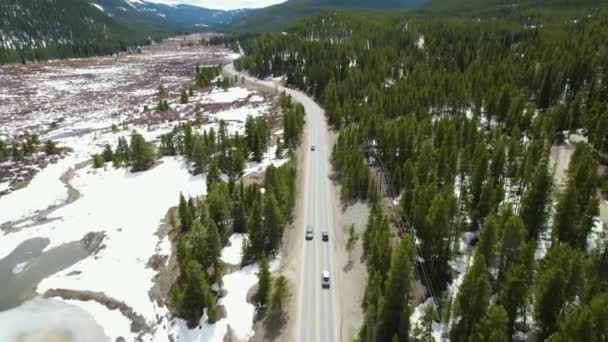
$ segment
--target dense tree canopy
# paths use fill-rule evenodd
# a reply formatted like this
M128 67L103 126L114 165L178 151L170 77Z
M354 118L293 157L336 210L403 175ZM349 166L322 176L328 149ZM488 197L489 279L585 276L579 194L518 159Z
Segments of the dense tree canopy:
M444 331L455 340L507 340L533 323L545 339L564 327L575 329L580 309L567 317L559 314L578 300L591 313L590 302L606 291L606 275L598 270L605 264L604 246L588 243L596 224L600 178L597 165L607 160L608 116L608 48L608 16L605 10L579 8L541 9L527 6L476 18L397 14L327 12L301 20L285 34L265 34L240 40L246 55L234 64L260 77L285 75L288 84L306 91L324 106L329 123L340 131L331 158L344 200L368 200L373 204L362 242L369 272L363 303L365 317L359 337L365 341L404 340L409 324L400 318L405 313L386 305L392 256L396 252L392 236L411 231L417 257L409 269L428 272L429 281L418 279L435 288L435 301L452 331ZM569 136L576 133L582 142L575 145L564 187L554 186L551 155L551 146L570 143ZM453 268L462 253L470 253L475 261L465 270ZM384 210L378 200L382 195L400 199L392 210ZM457 273L466 272L455 299L449 286ZM388 308L400 324L382 332ZM404 286L401 299L410 295ZM597 324L591 319L579 324Z

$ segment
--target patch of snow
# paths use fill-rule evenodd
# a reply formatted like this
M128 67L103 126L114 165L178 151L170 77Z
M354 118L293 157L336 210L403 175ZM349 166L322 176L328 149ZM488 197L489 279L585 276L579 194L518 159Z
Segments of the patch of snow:
M261 8L279 4L284 2L287 0L258 0L254 1L248 0L209 0L205 1L195 0L147 0L147 2L154 3L159 3L169 5L187 4L188 5L220 10L231 10ZM132 0L130 1L134 2L136 1Z
M227 292L226 296L220 299L217 305L223 305L226 309L226 317L213 324L207 323L205 314L200 321L200 328L188 329L184 320L176 318L170 332L174 337L176 341L193 341L222 342L227 332L229 326L238 341L247 340L253 336L253 322L255 311L255 306L247 301L247 295L250 289L257 284L257 274L260 266L256 263L231 273L223 276L223 289ZM280 263L280 259L274 259L269 264L271 272L277 270Z
M223 248L221 254L221 260L226 263L233 265L237 265L241 263L244 234L235 233L229 238L230 246Z
M117 309L111 310L101 304L94 301L65 300L66 303L79 307L92 315L97 323L101 325L104 330L104 333L109 337L111 341L117 341L120 336L128 340L136 340L138 334L131 332L131 321L126 317Z
M22 272L27 268L28 264L27 260L26 262L22 262L17 264L12 270L13 275L14 274L18 274Z
M251 92L245 88L237 87L233 87L225 90L219 88L215 88L212 92L207 95L203 97L203 103L231 103L235 101L242 100L247 98Z
M594 220L594 225L590 233L587 238L587 252L590 252L603 245L606 240L606 234L603 223L598 216Z
M264 101L264 97L259 95L254 95L249 98L249 102L253 103L258 102L262 102Z
M399 203L402 197L402 193L400 193L398 197L394 199L393 198L392 204L395 206L399 205Z
M27 187L15 191L5 196L0 197L0 224L23 218L50 207L59 204L65 200L68 196L67 189L59 180L62 174L76 163L72 158L68 157L55 164L49 165L35 176ZM0 251L0 259L9 251L4 253Z
M466 118L470 120L473 119L474 115L473 110L470 108L469 108L465 110L465 114Z
M52 340L63 341L67 335L73 341L102 342L107 342L110 338L104 334L103 330L88 313L80 308L60 300L37 297L15 308L0 313L0 341L47 341Z
M230 60L234 60L238 59L242 57L242 55L243 54L234 52L232 53L231 53L226 57Z
M416 41L416 46L420 49L424 49L425 41L424 36L422 35L420 35L417 42Z
M101 11L105 13L105 12L104 8L101 5L94 3L91 2L90 4L95 7Z
M268 113L270 109L270 105L264 105L256 107L248 106L234 108L230 108L230 109L211 114L209 116L218 120L223 120L228 122L233 121L237 122L244 123L249 115L255 118L261 116L266 113Z
M428 306L433 306L435 305L433 300L430 296L426 301L422 303L415 307L414 311L410 317L410 322L412 329L417 326L421 329L426 329L421 325L423 324L422 320L425 312ZM433 321L431 325L431 331L432 337L434 341L438 342L443 341L441 337L442 333L443 325L438 322Z
M479 229L478 231L472 232L466 232L462 233L462 239L466 244L470 244L473 240L479 236L480 232Z
M243 175L247 175L256 172L261 172L265 170L268 166L273 165L276 167L279 167L289 161L289 158L276 159L275 157L276 146L270 146L264 154L261 162L253 161L247 162ZM283 153L283 157L287 155L287 153Z
M474 249L468 247L467 238L470 238L470 234L463 233L463 237L459 240L458 249L455 258L449 261L449 265L454 271L458 273L457 277L447 286L447 292L453 307L457 298L459 289L463 281L467 271L473 261ZM447 321L447 331L451 330L452 324L456 317L452 317L448 323Z

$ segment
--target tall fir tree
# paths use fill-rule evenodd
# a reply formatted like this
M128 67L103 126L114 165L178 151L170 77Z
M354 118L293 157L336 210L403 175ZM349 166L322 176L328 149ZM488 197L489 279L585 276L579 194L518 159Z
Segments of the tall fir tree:
M473 342L505 342L509 341L509 337L507 328L508 320L507 314L504 308L499 305L490 305L484 314L474 327L473 334L470 340Z
M491 286L487 274L485 259L480 253L475 258L473 264L466 274L461 285L456 302L456 314L458 318L457 322L450 333L451 340L456 342L467 341L472 334L475 325L483 316L486 312L489 303L489 299L492 292Z
M404 235L395 249L391 259L391 263L386 284L385 294L381 310L382 324L379 337L380 340L390 340L393 336L397 336L398 341L409 341L409 318L411 310L409 306L410 291L414 280L413 275L414 259L415 253L411 235Z

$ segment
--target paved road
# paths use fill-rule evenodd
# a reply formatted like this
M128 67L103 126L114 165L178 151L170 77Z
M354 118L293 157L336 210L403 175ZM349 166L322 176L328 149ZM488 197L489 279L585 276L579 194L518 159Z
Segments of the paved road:
M277 82L269 81L262 81L236 72L231 64L225 67L226 72L240 76L263 87L268 87L281 91L285 91L305 107L307 125L303 142L307 148L303 149L307 154L304 159L304 164L300 169L305 171L303 179L304 184L301 193L307 224L312 225L314 236L312 241L305 241L305 227L298 227L301 231L298 243L303 243L302 254L299 259L302 263L299 283L296 290L296 297L298 305L298 314L296 318L295 327L298 341L307 342L325 341L330 342L339 341L337 325L338 309L336 291L338 287L334 263L332 263L332 254L335 249L333 235L335 228L330 190L330 141L328 127L325 119L324 110L307 95L299 91L282 87ZM321 285L321 272L327 269L332 276L330 289L323 289ZM320 233L325 230L329 232L329 242L322 242ZM316 151L310 151L309 145L316 145Z

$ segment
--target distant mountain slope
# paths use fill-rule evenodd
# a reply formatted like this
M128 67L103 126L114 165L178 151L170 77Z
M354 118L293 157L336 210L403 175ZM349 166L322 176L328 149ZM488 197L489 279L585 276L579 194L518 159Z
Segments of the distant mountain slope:
M241 32L258 32L284 29L291 21L327 8L346 9L378 9L382 10L391 9L402 9L411 8L419 5L426 0L289 0L284 3L257 10L249 15L237 21L229 27L234 31Z
M0 5L0 63L62 57L77 57L111 53L124 49L129 45L136 45L144 42L146 36L126 25L118 22L103 13L83 0L1 0Z
M135 31L123 24L119 23L100 12L83 0L1 0L0 5L0 48L42 48L54 45L63 45L76 42L100 42L126 38L134 35Z
M510 11L516 9L520 10L534 8L565 8L597 6L608 4L608 0L428 0L420 7L420 11L427 12L447 14L489 13L500 11Z
M91 4L117 20L127 23L135 27L151 32L175 32L201 30L207 27L213 29L231 22L235 19L240 17L248 12L247 10L237 10L229 11L209 9L195 6L185 5L168 5L149 2L141 0L88 0Z

